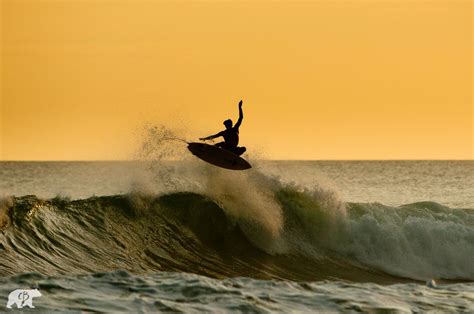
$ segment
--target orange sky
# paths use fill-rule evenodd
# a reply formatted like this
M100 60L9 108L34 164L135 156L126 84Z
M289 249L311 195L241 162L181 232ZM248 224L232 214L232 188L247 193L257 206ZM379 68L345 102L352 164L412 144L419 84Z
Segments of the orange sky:
M225 118L237 119L237 101L244 98L245 118L241 128L241 144L247 146L250 153L257 151L267 158L282 159L474 159L474 143L472 2L454 0L434 1L337 1L205 1L19 0L1 0L1 55L0 160L67 160L132 158L133 146L139 141L136 130L146 123L163 123L182 128L195 138L218 132Z

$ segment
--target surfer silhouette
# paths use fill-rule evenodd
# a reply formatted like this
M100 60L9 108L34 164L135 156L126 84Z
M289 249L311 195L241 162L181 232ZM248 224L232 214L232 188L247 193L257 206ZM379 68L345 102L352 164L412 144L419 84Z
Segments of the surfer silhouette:
M242 122L243 118L243 114L242 107L243 102L244 101L240 100L239 105L239 118L236 124L234 126L231 119L228 119L223 122L226 128L225 130L213 135L203 138L199 139L204 141L213 139L222 136L225 140L214 145L216 146L225 149L233 153L238 155L242 155L246 151L246 147L238 147L239 139L239 128Z

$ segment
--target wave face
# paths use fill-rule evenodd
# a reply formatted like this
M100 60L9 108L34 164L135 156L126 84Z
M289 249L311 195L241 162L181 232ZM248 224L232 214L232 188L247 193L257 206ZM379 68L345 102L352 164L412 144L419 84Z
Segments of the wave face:
M158 195L134 192L124 195L94 197L82 200L70 200L62 198L43 200L33 196L4 198L0 206L0 272L3 276L31 272L37 272L49 275L71 273L75 274L123 269L134 272L163 271L190 272L217 278L242 276L257 278L276 278L308 281L334 278L385 283L427 279L474 280L473 258L474 254L474 215L472 209L454 209L430 202L422 202L396 207L385 206L377 203L343 203L334 191L316 186L311 188L284 183L256 172L231 174L217 171L200 187L179 184Z

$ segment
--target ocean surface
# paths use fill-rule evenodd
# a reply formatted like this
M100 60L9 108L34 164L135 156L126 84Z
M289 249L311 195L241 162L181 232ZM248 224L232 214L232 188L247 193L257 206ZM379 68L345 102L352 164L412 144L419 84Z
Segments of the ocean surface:
M74 162L0 162L0 312L9 311L6 307L9 293L16 289L38 289L43 296L34 298L34 308L24 311L100 312L219 311L262 312L320 311L329 312L474 312L474 161L273 161L251 160L252 170L238 172L223 170L191 158L184 161Z

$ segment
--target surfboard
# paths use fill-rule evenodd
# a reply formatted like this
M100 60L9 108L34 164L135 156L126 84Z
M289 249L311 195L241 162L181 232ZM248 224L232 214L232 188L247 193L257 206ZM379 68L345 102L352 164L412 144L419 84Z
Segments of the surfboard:
M192 154L201 159L209 163L222 168L234 170L243 170L250 169L251 165L244 159L237 155L231 152L221 148L215 146L202 143L188 143L188 148Z

